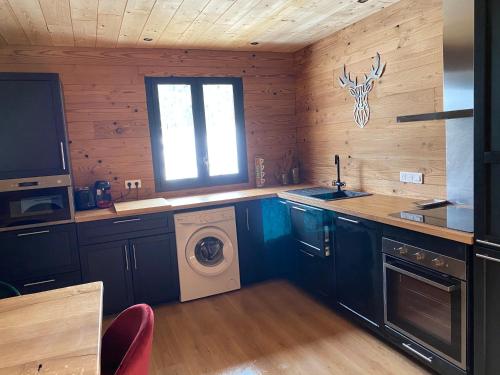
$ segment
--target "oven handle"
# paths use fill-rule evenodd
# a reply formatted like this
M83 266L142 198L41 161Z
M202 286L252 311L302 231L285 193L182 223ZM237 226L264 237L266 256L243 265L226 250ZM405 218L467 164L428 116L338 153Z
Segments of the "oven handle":
M395 271L417 280L425 283L432 286L449 293L454 291L458 289L458 285L447 286L434 281L430 280L425 277L409 271L403 269L395 266L389 263L384 263L384 267Z

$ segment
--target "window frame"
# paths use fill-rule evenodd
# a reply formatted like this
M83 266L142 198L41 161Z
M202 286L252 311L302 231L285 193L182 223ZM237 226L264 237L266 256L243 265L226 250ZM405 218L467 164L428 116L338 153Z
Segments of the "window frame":
M238 77L145 77L146 92L148 116L155 182L155 192L165 192L178 190L244 183L248 183L248 165L244 117L243 88L242 78ZM160 110L158 91L158 84L181 84L190 85L191 91L192 108L198 176L197 178L192 178L167 181L165 177ZM204 157L208 158L208 151L203 90L205 84L231 84L233 88L233 93L236 133L236 139L238 166L238 173L218 176L210 176L208 165L204 161Z

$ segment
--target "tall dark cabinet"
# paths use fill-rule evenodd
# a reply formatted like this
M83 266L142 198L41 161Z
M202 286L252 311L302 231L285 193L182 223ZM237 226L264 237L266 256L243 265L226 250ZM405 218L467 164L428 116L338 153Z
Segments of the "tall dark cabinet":
M490 375L497 374L500 368L500 322L500 302L498 298L498 290L500 290L500 2L496 0L476 0L475 81L475 226L476 242L474 257L474 375Z
M64 113L58 74L48 73L0 73L0 179L14 179L19 178L69 174L68 154L65 131Z

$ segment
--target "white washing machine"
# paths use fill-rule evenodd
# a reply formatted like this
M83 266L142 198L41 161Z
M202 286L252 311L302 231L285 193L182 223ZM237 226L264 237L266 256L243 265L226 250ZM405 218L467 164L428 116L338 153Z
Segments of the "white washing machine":
M240 280L235 212L234 207L226 207L222 208L177 214L174 215L177 248L180 290L180 301L182 302L234 290L240 289Z

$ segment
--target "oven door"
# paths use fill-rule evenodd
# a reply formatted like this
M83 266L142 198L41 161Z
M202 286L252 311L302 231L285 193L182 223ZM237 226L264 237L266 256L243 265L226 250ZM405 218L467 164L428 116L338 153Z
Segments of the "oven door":
M67 186L45 188L10 191L0 193L0 230L12 229L22 227L44 225L51 223L59 223L70 222L73 217L72 200L71 188Z
M466 282L444 275L440 274L398 259L384 255L384 284L385 320L386 325L459 367L465 370L466 366Z

